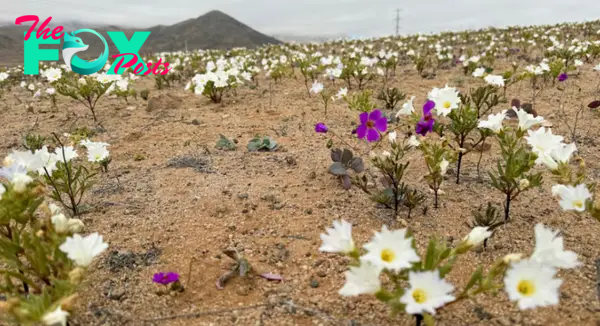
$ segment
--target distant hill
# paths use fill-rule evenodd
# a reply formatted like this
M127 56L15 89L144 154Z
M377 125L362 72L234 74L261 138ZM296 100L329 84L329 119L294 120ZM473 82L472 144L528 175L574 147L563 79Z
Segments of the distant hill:
M109 39L106 31L123 31L128 38L132 36L134 31L151 31L150 35L142 47L142 54L161 52L167 52L184 50L187 46L187 50L204 49L229 49L235 47L243 47L252 48L267 44L279 44L281 41L261 33L244 24L222 12L214 10L207 13L197 18L187 20L169 26L159 25L148 28L123 28L116 26L82 26L80 22L69 22L64 24L67 31L82 28L91 28L102 34L108 42L110 55L120 53ZM19 64L23 62L23 34L30 26L21 26L12 25L0 27L0 65L7 65ZM86 53L90 53L91 58L97 56L103 49L102 42L96 37L87 33L78 34L90 48ZM52 21L49 26L51 30L55 26L60 25Z
M267 44L277 44L282 42L274 38L263 34L219 11L211 11L195 19L191 19L169 26L156 26L149 29L152 32L147 43L155 52L170 51L184 50L186 41L188 49L227 49L235 47L243 47L252 48Z

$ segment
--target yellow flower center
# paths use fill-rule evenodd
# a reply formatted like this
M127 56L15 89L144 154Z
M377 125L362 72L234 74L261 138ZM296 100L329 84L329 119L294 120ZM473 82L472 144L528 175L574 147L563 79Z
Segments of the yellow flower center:
M416 302L420 304L424 303L427 299L427 296L425 291L421 289L416 289L412 292L412 296L415 301Z
M101 159L101 155L100 154L96 154L95 157L96 160L100 160Z
M443 107L447 109L449 109L451 107L451 103L450 101L446 101L443 103Z
M575 202L574 200L573 206L577 208L582 208L584 205L582 201L580 200L576 200Z
M524 296L532 296L535 292L535 286L532 281L526 280L522 280L517 284L517 289L520 294Z
M386 262L389 263L393 261L395 257L395 255L393 251L389 249L383 249L381 253L381 259Z

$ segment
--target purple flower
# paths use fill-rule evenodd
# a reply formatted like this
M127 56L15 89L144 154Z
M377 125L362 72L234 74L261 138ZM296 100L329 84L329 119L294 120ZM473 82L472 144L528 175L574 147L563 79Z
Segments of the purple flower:
M380 132L385 132L387 128L387 118L383 116L380 110L377 109L369 113L365 112L361 113L359 117L361 123L356 130L357 135L360 140L366 138L368 142L373 142L379 140L380 136Z
M179 281L179 276L177 273L171 272L166 273L162 272L154 274L153 278L153 282L160 284L165 285Z
M315 126L315 131L318 133L327 133L328 131L328 127L323 123L317 123Z
M561 82L562 82L568 79L568 75L565 73L561 73L558 77L558 81Z
M419 122L417 123L416 128L416 133L425 136L429 132L433 132L433 126L435 121L432 116L431 112L435 106L435 101L428 100L423 107L423 115Z

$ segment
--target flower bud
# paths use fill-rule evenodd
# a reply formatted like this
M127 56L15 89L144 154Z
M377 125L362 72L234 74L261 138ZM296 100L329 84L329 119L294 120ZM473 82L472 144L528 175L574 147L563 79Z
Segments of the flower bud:
M465 241L468 245L472 246L476 246L479 245L492 235L492 231L488 231L488 227L476 227L471 230L471 232L462 240Z
M519 182L519 190L523 190L527 188L530 184L528 180L526 179L521 179Z
M73 308L76 303L77 302L75 302L78 297L78 294L74 294L64 299L60 302L61 309L65 311L72 311Z
M76 267L76 268L72 270L69 274L69 279L72 284L76 285L80 284L83 279L85 275L85 271L84 269L80 267Z
M522 257L522 254L520 253L511 253L513 254L508 254L503 258L503 262L508 265L508 264L519 261Z
M82 232L85 226L83 222L79 219L69 219L67 225L68 223L68 228L71 233L78 233Z
M13 160L8 156L6 157L5 157L3 161L3 165L6 167L10 166L13 162Z
M51 217L51 220L55 230L57 233L62 234L67 233L69 230L69 221L64 214L60 213Z

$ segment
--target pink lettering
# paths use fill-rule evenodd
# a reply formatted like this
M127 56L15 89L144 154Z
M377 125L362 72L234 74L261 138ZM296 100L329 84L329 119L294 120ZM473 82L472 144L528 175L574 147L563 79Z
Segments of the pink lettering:
M123 66L123 68L128 68L133 66L137 61L137 55L136 55L132 53L121 53L123 54L113 55L111 56L116 59L116 58L121 57L128 55L132 55L133 57L124 65ZM123 63L124 59L125 58L121 58L117 64L114 69L115 74L118 74L118 71Z

